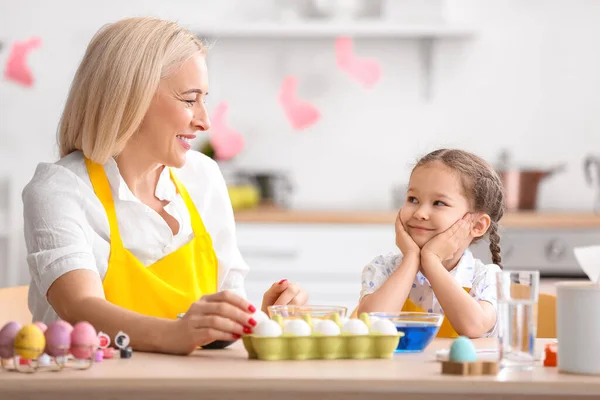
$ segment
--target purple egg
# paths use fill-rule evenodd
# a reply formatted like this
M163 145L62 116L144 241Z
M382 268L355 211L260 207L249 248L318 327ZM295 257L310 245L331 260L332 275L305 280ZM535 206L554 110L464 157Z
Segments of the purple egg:
M71 354L78 359L86 359L90 358L98 347L98 340L96 331L90 323L86 322L79 322L73 327L73 331L71 333Z
M71 344L71 335L73 328L71 325L64 321L58 321L52 324L51 324L45 332L46 344L45 352L49 355L55 357L65 356L69 353Z
M0 359L6 359L10 358L14 356L14 348L13 346L15 338L17 334L22 327L18 322L13 321L6 324L0 331Z

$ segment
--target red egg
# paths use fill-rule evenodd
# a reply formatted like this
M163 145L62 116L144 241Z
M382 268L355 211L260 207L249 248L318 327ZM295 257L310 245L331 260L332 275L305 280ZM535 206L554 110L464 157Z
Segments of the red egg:
M86 322L79 322L73 327L73 331L71 333L71 354L78 359L87 359L91 357L98 346L98 340L96 331L90 323Z
M52 324L51 324L45 332L46 344L45 352L49 355L55 357L65 356L69 354L71 343L71 335L73 328L71 325L64 321L58 321Z
M6 359L10 358L14 356L14 341L17 334L22 326L17 322L12 321L6 324L0 331L0 359Z

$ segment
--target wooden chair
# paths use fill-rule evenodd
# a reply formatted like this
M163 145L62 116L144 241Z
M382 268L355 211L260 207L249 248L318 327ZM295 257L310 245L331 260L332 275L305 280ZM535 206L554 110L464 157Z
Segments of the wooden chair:
M0 330L7 322L14 321L21 323L22 325L32 323L32 316L28 308L28 286L17 286L19 287L0 288Z
M556 338L556 296L550 294L540 293L537 308L533 313L537 313L537 338ZM355 308L351 315L351 318L357 318L357 308Z

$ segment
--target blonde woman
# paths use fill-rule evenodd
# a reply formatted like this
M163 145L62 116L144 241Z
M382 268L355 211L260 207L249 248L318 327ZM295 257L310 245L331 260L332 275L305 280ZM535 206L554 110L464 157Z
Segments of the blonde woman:
M204 100L209 89L204 46L193 34L174 23L151 18L131 18L105 26L93 38L75 76L60 123L58 137L61 159L55 163L41 163L23 193L25 233L31 279L29 304L34 320L50 323L61 318L72 323L85 320L112 336L121 330L129 335L134 349L186 355L199 346L218 341L232 341L251 331L257 322L251 317L256 308L245 300L244 283L247 268L237 248L233 215L224 180L216 164L210 159L190 149L189 141L195 137L195 132L208 130L210 125ZM284 279L273 284L264 294L262 309L273 304L305 304L308 295L296 285Z

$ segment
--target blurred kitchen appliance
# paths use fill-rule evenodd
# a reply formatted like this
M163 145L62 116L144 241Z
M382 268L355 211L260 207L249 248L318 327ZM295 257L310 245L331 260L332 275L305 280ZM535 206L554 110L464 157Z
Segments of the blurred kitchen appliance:
M600 156L590 155L584 159L584 171L587 183L591 186L593 186L596 191L596 198L594 206L594 211L598 213L600 210Z
M508 211L525 210L534 210L537 206L537 197L539 186L541 181L565 170L565 165L563 164L547 169L521 168L511 165L510 158L510 154L506 150L501 152L498 165L497 170L500 175L505 191L505 206Z
M581 277L585 276L574 255L573 248L600 244L600 229L554 228L501 228L500 233L501 239L500 244L503 268L507 270L539 270L542 277ZM491 254L489 250L489 242L485 239L471 246L472 254L486 263L491 263Z
M248 181L255 185L260 190L261 204L266 205L272 205L285 208L290 206L291 200L291 195L293 191L293 187L291 179L287 173L280 171L264 171L254 172L245 171L241 172L238 172L238 177Z

